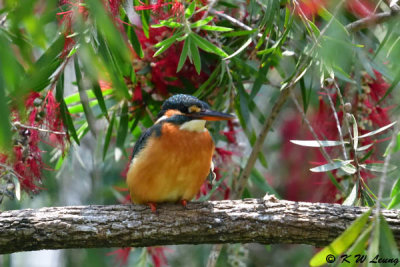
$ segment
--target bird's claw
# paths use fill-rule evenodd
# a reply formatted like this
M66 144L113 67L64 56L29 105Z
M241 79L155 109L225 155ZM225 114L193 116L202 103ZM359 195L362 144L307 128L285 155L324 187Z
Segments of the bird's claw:
M187 200L183 199L180 201L183 207L186 208L187 204Z
M156 213L157 209L156 203L152 202L150 202L146 203L148 204L150 208L153 213Z

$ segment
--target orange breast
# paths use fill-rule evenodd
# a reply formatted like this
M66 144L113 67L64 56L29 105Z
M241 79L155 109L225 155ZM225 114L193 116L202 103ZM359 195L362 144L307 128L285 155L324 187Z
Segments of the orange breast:
M200 132L195 132L179 130L179 126L165 123L162 127L162 135L159 137L150 137L144 149L142 149L132 162L127 175L127 183L130 190L131 198L134 203L161 202L173 202L184 199L189 201L196 195L209 172L214 148L214 144L208 131Z

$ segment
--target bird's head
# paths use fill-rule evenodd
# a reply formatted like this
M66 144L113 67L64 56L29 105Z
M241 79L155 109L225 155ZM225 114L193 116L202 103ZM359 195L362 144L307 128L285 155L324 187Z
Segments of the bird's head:
M205 121L209 121L230 120L234 118L233 115L212 110L208 104L200 100L193 96L184 94L179 94L171 97L166 100L163 104L159 113L157 122L160 122L166 120L170 122L184 126L184 124L188 126L192 126L200 124L204 125Z

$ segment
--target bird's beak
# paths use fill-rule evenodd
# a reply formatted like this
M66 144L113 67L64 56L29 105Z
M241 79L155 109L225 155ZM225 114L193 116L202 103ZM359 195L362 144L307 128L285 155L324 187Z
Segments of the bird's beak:
M195 118L210 121L215 121L226 120L230 120L235 118L236 117L230 114L216 111L210 110L205 110L203 111L202 111L190 114L190 116Z

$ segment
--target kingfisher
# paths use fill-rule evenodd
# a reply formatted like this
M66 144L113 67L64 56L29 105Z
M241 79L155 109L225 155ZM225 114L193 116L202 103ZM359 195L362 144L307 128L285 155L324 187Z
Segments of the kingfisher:
M180 202L184 206L197 194L201 186L213 169L212 158L214 147L214 142L209 132L205 127L206 121L232 120L233 115L212 110L209 105L193 96L184 94L178 94L167 99L162 105L155 124L144 132L135 144L132 157L126 179L132 202L138 204L148 204L153 212L156 212L156 203L169 202Z

